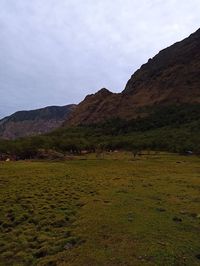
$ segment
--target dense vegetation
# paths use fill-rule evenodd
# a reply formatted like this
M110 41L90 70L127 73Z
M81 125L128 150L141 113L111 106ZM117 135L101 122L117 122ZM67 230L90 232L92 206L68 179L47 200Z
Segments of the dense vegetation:
M79 153L84 150L93 152L95 150L113 150L117 149L134 150L141 150L145 149L158 150L163 150L182 153L190 150L198 154L200 153L200 106L198 105L177 105L163 107L159 107L149 110L145 110L148 116L142 117L129 121L122 120L118 118L113 119L100 124L95 124L86 126L72 127L64 127L45 135L20 139L13 141L0 140L0 150L1 154L10 154L22 159L36 157L39 149L47 149L55 150L62 153Z

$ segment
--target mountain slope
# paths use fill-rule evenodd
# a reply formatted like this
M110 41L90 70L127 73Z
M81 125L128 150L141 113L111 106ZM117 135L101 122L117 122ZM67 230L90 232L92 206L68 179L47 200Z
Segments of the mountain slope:
M157 105L180 104L186 103L191 104L200 103L200 29L187 38L161 51L152 59L151 59L132 75L123 92L118 94L112 93L104 89L92 95L86 97L77 107L65 124L73 125L97 123L114 117L118 117L129 120L138 116L148 115L143 111L144 107L149 107Z
M102 121L106 119L109 115L111 113L116 110L115 109L116 105L120 103L119 99L120 99L118 94L110 92L110 91L104 88L100 90L97 93L86 96L84 100L78 105L78 109L76 113L76 109L69 117L69 120L67 120L67 124L69 123L74 125L83 124L93 123L93 122L97 123ZM114 101L115 105L112 105Z
M138 97L148 90L149 100L151 103L166 101L175 102L193 102L195 101L200 102L200 29L187 38L159 52L154 58L149 60L147 64L145 64L137 71L134 74L128 82L122 94L134 94L135 98L141 99Z
M0 121L0 137L6 139L13 139L27 136L40 134L48 132L62 125L62 124L67 118L71 112L75 109L75 105L61 106L63 107L55 106L51 106L39 109L28 111L20 111L15 113L10 116L6 117Z

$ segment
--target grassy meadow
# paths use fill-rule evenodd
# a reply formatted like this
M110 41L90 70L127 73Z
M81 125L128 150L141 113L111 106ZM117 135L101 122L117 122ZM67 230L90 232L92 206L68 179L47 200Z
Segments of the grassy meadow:
M200 265L200 158L193 156L188 157L161 153L141 156L134 159L130 153L111 153L97 159L95 155L87 155L71 160L57 162L35 161L0 162L0 265L4 266L39 265L99 266L134 265L189 265Z

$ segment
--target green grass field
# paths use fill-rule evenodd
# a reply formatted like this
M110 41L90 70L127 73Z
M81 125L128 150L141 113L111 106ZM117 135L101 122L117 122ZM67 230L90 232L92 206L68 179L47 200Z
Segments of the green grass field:
M92 266L139 265L189 265L200 265L200 158L179 156L171 154L161 154L139 157L134 161L130 154L120 153L114 153L103 158L96 158L92 155L62 162L0 162L0 265L52 265Z

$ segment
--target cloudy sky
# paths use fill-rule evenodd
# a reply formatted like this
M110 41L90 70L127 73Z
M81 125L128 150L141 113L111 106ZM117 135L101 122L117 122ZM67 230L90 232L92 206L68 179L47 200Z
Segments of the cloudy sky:
M32 109L50 105L63 105L71 103L77 103L83 99L86 94L91 94L104 86L114 92L122 91L131 74L151 57L155 55L158 51L186 37L199 28L200 0L194 0L190 1L186 0L89 0L0 0L0 117L10 114L18 110Z

